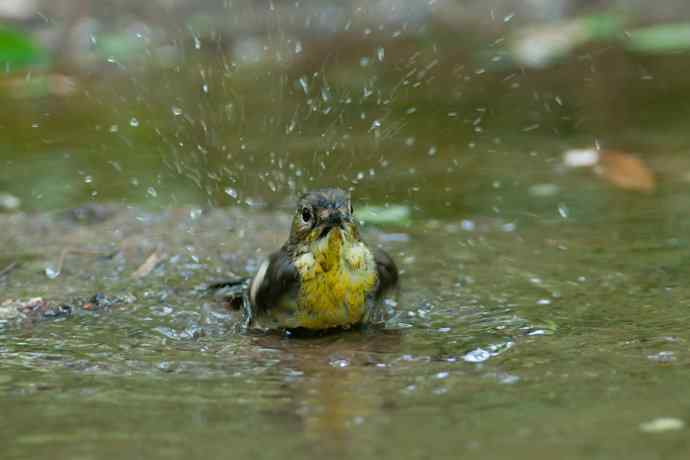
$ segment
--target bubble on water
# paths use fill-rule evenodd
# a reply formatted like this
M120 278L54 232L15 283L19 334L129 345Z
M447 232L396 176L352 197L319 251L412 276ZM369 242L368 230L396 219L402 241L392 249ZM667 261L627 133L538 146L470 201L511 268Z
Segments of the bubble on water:
M476 349L471 351L467 353L462 357L465 362L476 363L481 363L487 361L491 357L491 353L488 351L481 348Z
M174 116L178 116L182 115L183 111L180 107L174 106L173 107L172 105L171 110Z
M661 351L660 352L650 355L647 356L648 359L653 361L662 362L671 362L676 360L676 358L673 351Z
M155 198L157 197L157 192L155 188L153 187L149 187L147 190L147 194L152 197Z
M45 272L46 276L50 279L55 279L60 275L60 271L56 269L51 266L49 266L45 268Z
M228 187L224 189L224 190L227 195L234 199L236 199L238 198L238 194L237 190L231 187Z
M138 127L139 127L140 123L138 119L136 117L132 117L129 122L130 126L135 128Z
M346 359L333 359L335 360L331 360L329 364L333 367L340 368L344 368L348 366L349 366L350 362Z

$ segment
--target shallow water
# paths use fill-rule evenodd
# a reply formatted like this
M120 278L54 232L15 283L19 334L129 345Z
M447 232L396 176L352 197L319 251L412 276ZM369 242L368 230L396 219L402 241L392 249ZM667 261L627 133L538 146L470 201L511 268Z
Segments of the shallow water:
M674 103L675 74L659 72L652 84L632 72L592 77L577 61L568 68L523 78L524 87L514 90L497 77L454 83L446 67L418 91L396 92L389 104L345 97L362 89L343 88L332 118L326 96L304 94L300 86L265 87L266 81L212 81L211 90L253 110L222 108L198 92L197 71L166 75L160 92L150 92L160 77L145 76L93 85L84 101L11 102L16 113L5 121L0 185L23 200L24 213L2 215L0 270L15 260L22 264L0 279L1 300L38 297L76 307L69 318L9 320L0 325L0 438L4 458L178 458L227 456L333 458L685 458L690 447L686 430L644 433L640 425L663 416L688 421L690 291L687 287L690 161L683 117L688 108ZM386 330L347 332L309 340L237 333L236 317L198 287L208 280L251 273L261 259L285 239L295 190L326 185L353 186L356 205L398 203L411 209L410 222L366 227L368 241L387 248L403 269L399 316ZM590 172L564 170L562 151L595 143L637 151L658 175L659 186L651 195L621 190ZM162 264L142 280L129 276L158 247L166 255ZM121 203L80 220L65 211L89 201ZM85 309L81 306L97 291L123 299L111 307ZM570 103L566 114L543 110L545 99L556 94ZM83 251L66 255L60 276L48 280L44 268L55 266L64 248ZM453 87L476 96L445 100L438 95ZM663 101L650 108L643 86L652 85ZM381 75L379 100L394 93ZM191 112L187 119L170 111L173 104ZM586 85L572 89L574 67ZM394 82L409 70L403 67L387 77ZM476 118L488 111L478 132ZM612 108L610 99L628 104ZM402 49L400 62L410 62Z

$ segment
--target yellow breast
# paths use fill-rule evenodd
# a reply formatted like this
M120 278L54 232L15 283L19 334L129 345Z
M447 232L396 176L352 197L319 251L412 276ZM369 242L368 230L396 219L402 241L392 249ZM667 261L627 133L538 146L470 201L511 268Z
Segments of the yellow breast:
M353 325L364 321L370 307L371 295L376 286L377 276L373 255L361 241L349 239L344 230L335 229L330 232L329 236L313 244L312 251L300 256L295 263L301 278L301 285L294 319L299 326L312 329L322 329Z

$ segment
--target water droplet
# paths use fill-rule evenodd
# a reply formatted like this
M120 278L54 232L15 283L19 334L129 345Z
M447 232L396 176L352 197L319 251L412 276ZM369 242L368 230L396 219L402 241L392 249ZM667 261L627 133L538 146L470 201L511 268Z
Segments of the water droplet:
M231 187L228 187L224 190L227 195L234 199L236 199L238 198L238 194L237 190Z
M130 126L135 128L139 127L140 123L138 119L134 117L132 117L129 122Z
M569 211L568 207L564 204L559 204L558 207L558 212L561 217L565 219L569 217Z
M308 82L308 78L306 75L299 78L298 81L303 90L306 96L307 95L309 94Z

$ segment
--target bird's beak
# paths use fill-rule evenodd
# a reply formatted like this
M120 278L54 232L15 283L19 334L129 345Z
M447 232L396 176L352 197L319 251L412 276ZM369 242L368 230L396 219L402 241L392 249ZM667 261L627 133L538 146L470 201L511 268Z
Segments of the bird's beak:
M329 210L328 214L322 217L322 229L320 237L324 237L329 233L331 229L337 227L344 228L344 223L346 220L345 216L338 210Z

